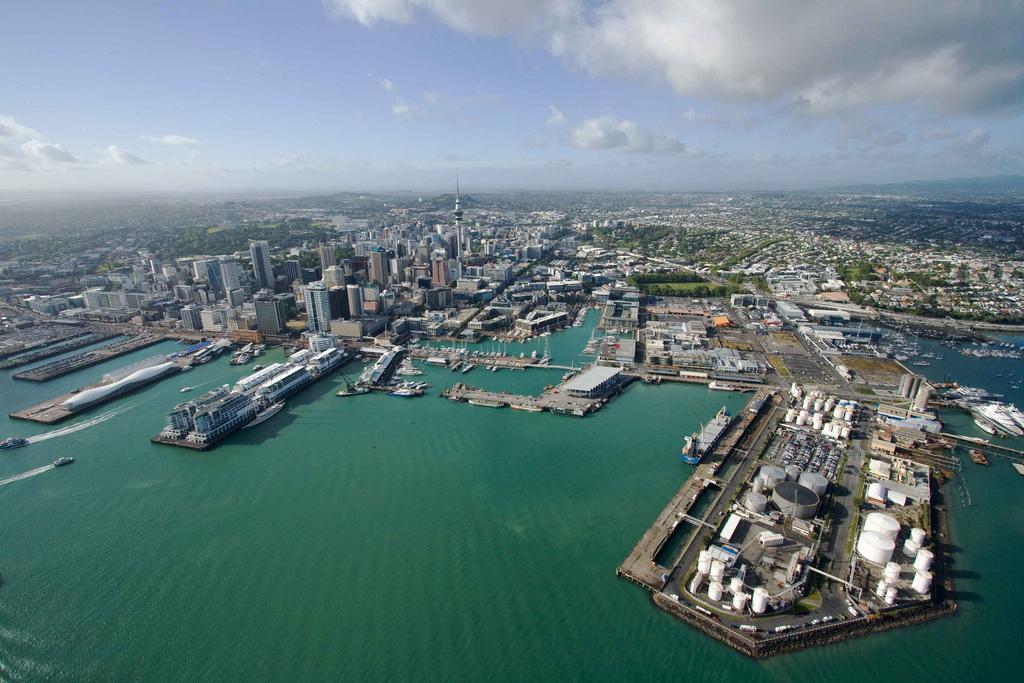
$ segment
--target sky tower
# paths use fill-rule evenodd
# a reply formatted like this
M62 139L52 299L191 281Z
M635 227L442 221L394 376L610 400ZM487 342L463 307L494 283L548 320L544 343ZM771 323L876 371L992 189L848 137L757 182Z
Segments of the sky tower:
M453 214L454 215L458 246L457 253L457 257L461 259L464 255L464 237L462 224L463 212L460 201L459 178L457 172L456 183L456 191L455 206Z

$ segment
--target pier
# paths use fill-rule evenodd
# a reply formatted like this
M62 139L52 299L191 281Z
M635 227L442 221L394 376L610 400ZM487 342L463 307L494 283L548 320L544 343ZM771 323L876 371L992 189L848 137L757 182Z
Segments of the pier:
M1024 450L1014 448L996 443L983 439L979 439L943 432L936 439L949 446L955 447L972 448L979 450L989 455L1007 457L1016 461L1024 462Z
M34 368L14 374L15 379L41 382L65 375L158 343L166 338L163 334L143 332L128 339L62 359Z
M109 329L95 329L65 337L48 344L32 349L20 351L10 355L0 361L0 370L28 364L110 339L119 336L123 336L122 332Z
M540 396L533 396L483 390L463 383L457 383L448 389L441 392L441 396L453 401L468 402L487 407L509 407L530 412L551 412L582 417L598 410L605 405L612 396L620 391L635 378L627 375L620 375L618 384L600 397L587 398L571 395L563 390L565 383L545 390Z

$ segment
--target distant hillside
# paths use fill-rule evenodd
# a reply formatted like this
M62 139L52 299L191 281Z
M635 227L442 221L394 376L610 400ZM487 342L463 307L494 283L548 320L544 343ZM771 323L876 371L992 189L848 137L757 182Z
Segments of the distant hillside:
M962 193L985 194L1015 194L1024 193L1024 175L1001 175L994 176L912 181L881 184L869 184L832 188L832 191L900 193Z

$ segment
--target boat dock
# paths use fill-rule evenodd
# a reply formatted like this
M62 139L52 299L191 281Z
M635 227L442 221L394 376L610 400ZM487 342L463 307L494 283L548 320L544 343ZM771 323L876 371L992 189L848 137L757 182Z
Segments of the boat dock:
M165 335L158 333L143 332L128 339L62 359L34 368L14 374L15 379L41 382L56 378L158 343L165 340Z
M622 381L614 391L602 398L586 398L573 396L559 389L562 385L545 390L540 396L523 395L483 390L463 383L457 383L448 389L441 392L441 396L453 401L469 402L486 407L506 406L530 412L551 412L582 417L598 410L606 404L610 397L619 391L634 378L623 374Z
M1024 450L1014 448L996 443L983 439L977 439L944 432L937 437L937 440L953 447L974 448L988 455L992 455L1024 460Z
M501 355L494 356L484 355L477 355L446 349L416 346L409 349L409 355L413 358L424 361L431 359L444 359L449 367L456 362L464 362L468 361L485 368L494 367L517 370L524 370L528 368L574 370L581 369L562 365L557 365L546 362L541 358L524 357Z
M11 354L0 361L0 370L28 364L110 339L119 336L123 336L122 332L109 329L92 329L87 331L61 338L51 343L40 346L36 348Z
M743 479L740 474L744 467L734 467L727 481L718 477L719 468L734 454L747 457L750 445L762 437L767 426L772 423L775 411L773 403L765 402L770 409L755 413L747 409L734 421L713 452L706 455L693 474L685 481L616 570L617 575L640 585L652 592L660 591L676 568L658 564L656 559L681 524L692 524L696 526L715 526L707 519L712 517L721 500L734 492ZM715 497L704 518L699 519L690 514L690 510L708 489L715 489ZM772 396L764 391L753 396L749 405L756 405L759 400ZM686 545L678 552L683 557L687 549Z

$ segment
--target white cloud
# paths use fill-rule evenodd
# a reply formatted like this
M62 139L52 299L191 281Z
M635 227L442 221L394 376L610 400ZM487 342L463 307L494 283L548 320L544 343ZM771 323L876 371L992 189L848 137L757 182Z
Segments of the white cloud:
M381 22L412 22L418 14L429 14L452 29L473 35L518 37L535 42L594 75L610 75L667 83L679 93L694 93L724 98L793 101L810 114L823 115L878 103L911 101L939 110L994 110L1020 106L1024 99L1024 41L1019 39L1019 27L1024 24L1024 2L980 3L975 0L906 0L896 3L886 0L751 3L745 0L433 0L321 0L330 13L371 25Z
M568 122L567 118L563 112L553 105L549 105L549 115L545 125L552 127L559 127L567 125Z
M150 135L145 135L139 136L144 140L151 142L178 147L194 147L199 145L200 141L195 138L191 137L173 134L167 134L158 136Z
M52 142L39 132L27 126L18 123L12 116L0 116L0 170L43 171L64 169L82 164L82 160L69 151L64 145Z
M147 164L149 162L142 158L132 154L117 145L110 145L105 150L105 156L104 161L111 162L120 165L130 165Z
M572 130L572 141L575 146L583 149L600 150L615 150L635 154L656 154L697 156L701 151L690 148L676 137L663 133L648 131L629 119L620 120L608 115L585 120Z

